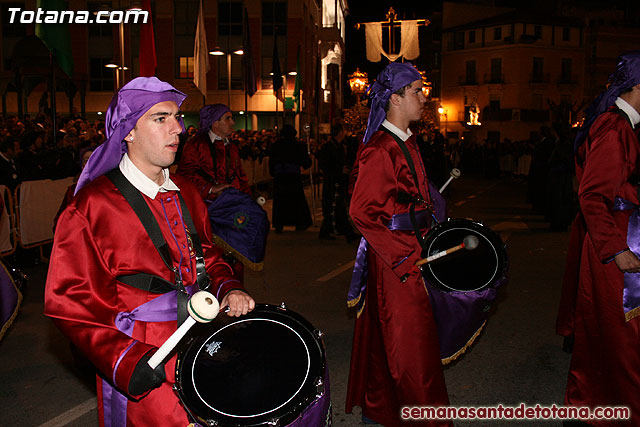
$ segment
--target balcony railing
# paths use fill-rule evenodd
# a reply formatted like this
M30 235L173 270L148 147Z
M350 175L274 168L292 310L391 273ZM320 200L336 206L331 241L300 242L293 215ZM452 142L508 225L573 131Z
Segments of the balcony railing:
M534 122L545 122L549 121L549 110L521 109L492 109L488 107L484 107L480 120L484 122L499 121L511 121Z
M577 75L561 75L558 80L557 82L558 84L569 85L576 85L578 80Z
M548 73L532 73L530 76L529 82L533 84L545 84L550 82L550 74Z
M477 85L478 83L477 79L474 74L474 76L471 76L459 77L459 85L463 86L470 85Z
M489 74L485 74L484 77L484 82L487 84L501 84L505 83L504 74L499 74L491 73Z

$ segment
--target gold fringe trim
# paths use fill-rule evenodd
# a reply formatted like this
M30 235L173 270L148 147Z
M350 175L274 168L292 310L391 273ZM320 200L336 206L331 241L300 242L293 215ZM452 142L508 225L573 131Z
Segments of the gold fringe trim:
M5 333L13 322L17 316L22 300L22 295L18 288L16 287L13 279L4 265L0 261L0 266L4 269L8 276L17 293L17 301L15 310L11 316L5 324L0 331L0 338L1 340Z
M350 300L347 301L347 305L350 309L356 306L362 298L362 294L363 293L359 294L357 298ZM362 307L358 310L357 314L357 318L359 318L363 311L366 303L366 299L362 305Z
M466 352L468 348L472 345L483 329L486 323L486 319L483 323L470 339L468 341L464 347L459 350L453 355L449 357L445 358L441 360L443 365L445 365L455 360L460 356Z
M357 305L360 300L361 300L362 294L359 294L357 298L350 300L347 301L347 304L349 308L351 308Z
M360 310L359 310L357 314L357 318L359 318L363 311L366 304L366 299L362 306Z
M256 263L251 261L222 239L214 233L212 233L212 239L214 244L220 247L234 256L248 268L254 271L262 271L264 267L264 262Z
M631 320L640 315L640 307L637 307L625 313L625 321L627 322Z

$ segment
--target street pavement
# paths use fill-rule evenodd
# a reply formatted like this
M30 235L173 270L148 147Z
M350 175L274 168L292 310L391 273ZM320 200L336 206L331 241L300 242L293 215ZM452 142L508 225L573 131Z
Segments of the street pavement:
M448 196L450 218L473 218L489 226L506 241L509 258L509 284L503 288L485 329L467 353L444 369L452 406L545 405L562 404L570 356L561 350L561 339L553 333L569 232L551 232L541 216L533 213L526 199L526 184L521 180L509 177L491 180L463 174L461 178L451 182ZM360 426L360 409L345 415L344 408L355 313L346 307L346 295L357 243L348 244L342 237L334 241L318 240L318 231L321 220L320 201L315 199L316 221L314 226L301 233L287 227L282 234L270 233L264 272L246 272L246 287L259 303L279 304L283 302L291 309L301 314L317 328L323 331L330 377L334 427ZM25 288L21 312L0 345L0 426L98 426L93 376L88 368L76 365L67 341L42 313L46 264L25 268L31 279ZM491 426L521 425L527 421L457 422L456 425ZM560 421L548 421L544 425L561 425ZM534 425L544 424L534 420Z

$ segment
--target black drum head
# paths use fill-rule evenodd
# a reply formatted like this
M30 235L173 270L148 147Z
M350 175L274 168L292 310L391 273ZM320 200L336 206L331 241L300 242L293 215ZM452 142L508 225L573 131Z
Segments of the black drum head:
M221 425L254 426L276 419L283 425L289 424L316 396L316 382L322 378L324 370L324 353L311 325L295 313L275 307L262 305L246 316L231 319L220 316L224 322L215 321L213 325L202 325L190 341L188 346L178 357L176 380L182 402L190 412L203 423L217 422Z
M430 256L458 245L468 236L475 236L478 242L477 247L471 250L461 249L433 261L423 266L423 275L430 284L445 291L476 291L492 285L505 274L507 265L507 257L504 244L498 235L484 225L469 220L457 219L441 223L428 233L426 240L427 253L422 256Z

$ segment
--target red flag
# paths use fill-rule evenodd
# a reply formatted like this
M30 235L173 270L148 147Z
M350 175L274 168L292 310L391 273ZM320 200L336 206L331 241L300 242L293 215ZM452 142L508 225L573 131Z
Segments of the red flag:
M150 77L155 75L157 64L152 18L150 0L142 0L142 9L148 12L147 21L141 25L140 32L139 55L139 76Z

